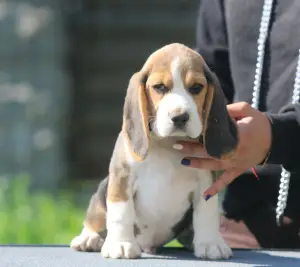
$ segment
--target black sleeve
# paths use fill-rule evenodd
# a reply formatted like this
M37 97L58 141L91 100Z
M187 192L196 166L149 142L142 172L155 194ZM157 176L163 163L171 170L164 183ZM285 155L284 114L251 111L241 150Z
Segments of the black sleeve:
M272 134L272 142L270 154L268 161L268 163L279 164L283 165L287 170L292 172L300 170L300 103L295 105L290 105L283 108L279 114L274 114L266 113L269 118L271 122Z
M207 64L211 69L216 74L220 81L221 86L228 101L232 104L234 93L233 84L231 76L229 60L229 54L227 40L227 36L225 16L223 2L225 0L201 0L200 2L196 30L196 51L203 56Z

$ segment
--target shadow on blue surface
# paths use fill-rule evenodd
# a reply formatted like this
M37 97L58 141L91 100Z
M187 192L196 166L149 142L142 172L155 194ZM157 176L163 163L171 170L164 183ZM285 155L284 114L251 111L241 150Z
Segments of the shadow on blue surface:
M231 266L251 266L256 267L260 266L275 267L300 267L300 251L280 250L256 250L238 249L233 250L233 256L230 260L218 261L218 263L224 262L222 263L224 264L219 266L226 266L230 263L235 264ZM167 260L169 259L183 261L181 260L196 261L201 261L193 256L193 254L189 251L184 249L170 248L162 248L156 256L163 256L162 260ZM214 260L209 262L215 262ZM153 259L151 256L149 258ZM158 257L153 257L156 259Z
M161 248L156 255L144 254L142 258L131 260L123 260L103 259L99 253L91 253L77 252L65 246L58 246L44 245L46 246L30 245L25 246L19 245L4 245L0 247L0 266L11 267L21 266L24 267L70 267L107 267L111 266L120 267L134 267L138 266L147 267L149 266L154 267L200 267L204 266L219 267L258 267L262 266L271 267L300 267L300 251L274 250L250 250L236 249L232 258L228 260L220 261L211 261L201 260L194 257L192 252L184 249L172 248Z

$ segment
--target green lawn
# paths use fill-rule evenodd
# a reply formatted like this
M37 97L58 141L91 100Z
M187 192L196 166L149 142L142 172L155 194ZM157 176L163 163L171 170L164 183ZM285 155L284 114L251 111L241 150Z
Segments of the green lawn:
M71 239L80 231L85 213L84 209L78 209L74 203L74 199L71 194L65 193L61 193L57 198L46 192L29 193L28 187L29 183L29 178L25 176L21 176L14 179L10 183L8 179L0 178L0 243L5 244L69 244Z
M182 247L182 245L176 240L174 240L169 243L164 246L168 247Z

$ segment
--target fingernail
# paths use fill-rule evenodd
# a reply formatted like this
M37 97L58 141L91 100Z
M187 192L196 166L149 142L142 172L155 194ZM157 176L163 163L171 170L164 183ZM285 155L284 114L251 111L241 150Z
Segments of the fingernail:
M183 148L184 147L180 144L175 144L174 143L173 148L177 150L182 150Z
M191 162L189 159L182 159L181 162L181 164L185 166L189 166Z
M205 201L208 201L211 197L211 195L209 194L205 197Z

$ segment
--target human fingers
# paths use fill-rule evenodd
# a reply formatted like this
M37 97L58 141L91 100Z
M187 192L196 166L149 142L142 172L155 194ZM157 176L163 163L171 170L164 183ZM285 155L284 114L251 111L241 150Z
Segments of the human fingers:
M207 158L211 158L210 157L207 153L206 150L202 144L194 142L190 142L178 141L177 143L173 145L173 147L174 149L179 150L186 154L193 156L199 156Z
M187 166L193 168L198 168L210 170L214 171L218 171L224 169L224 164L220 161L212 159L202 158L185 157L181 162L182 165Z
M216 182L212 183L214 184L206 190L203 195L204 199L207 200L223 190L239 176L242 172L242 171L236 169L232 169L230 170L225 170L223 173Z

